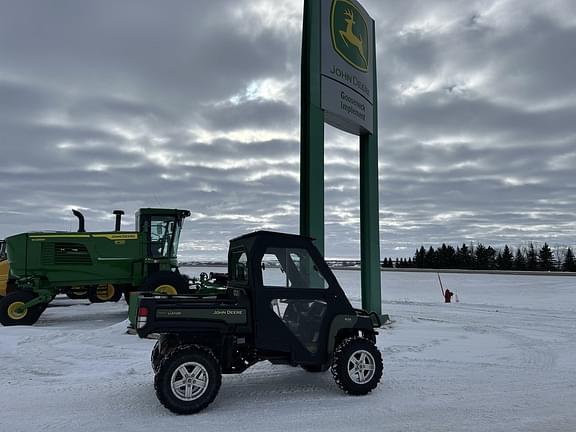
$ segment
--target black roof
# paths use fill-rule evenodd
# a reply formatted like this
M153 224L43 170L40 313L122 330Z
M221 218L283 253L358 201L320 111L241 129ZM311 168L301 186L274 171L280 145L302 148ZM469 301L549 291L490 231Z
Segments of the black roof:
M310 237L293 234L277 232L264 230L259 230L251 233L245 234L237 237L230 240L230 242L234 242L240 240L256 238L273 238L296 239L302 239L315 240Z

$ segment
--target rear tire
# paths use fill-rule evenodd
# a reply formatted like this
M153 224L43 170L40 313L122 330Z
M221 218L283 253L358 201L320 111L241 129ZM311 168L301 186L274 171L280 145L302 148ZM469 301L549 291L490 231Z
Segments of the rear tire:
M88 298L91 303L116 302L122 297L122 290L117 286L110 284L105 284L94 287L94 286L88 288Z
M48 304L39 304L27 309L24 305L36 297L35 293L24 291L15 291L2 298L0 301L0 323L5 326L28 325L32 325L36 323L42 313Z
M364 395L376 388L382 376L383 368L381 353L374 344L369 340L361 337L355 336L346 339L339 344L334 353L332 365L331 369L334 379L339 387L347 393L353 395Z
M88 289L81 287L73 287L75 288L70 288L66 293L67 297L74 300L79 299L86 299L88 296Z
M208 349L195 345L190 345L179 348L163 358L158 369L154 382L157 397L164 406L171 411L178 414L191 414L199 412L213 402L221 386L221 373L219 364L213 353Z
M163 271L154 273L147 277L139 291L152 292L171 295L184 294L189 293L188 284L188 280L184 277L177 273L168 271Z

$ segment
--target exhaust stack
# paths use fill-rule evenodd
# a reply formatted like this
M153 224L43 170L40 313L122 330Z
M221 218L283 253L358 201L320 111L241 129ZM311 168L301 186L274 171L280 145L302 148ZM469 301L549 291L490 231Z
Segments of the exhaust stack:
M120 210L114 210L113 213L116 217L115 224L115 231L121 231L121 223L122 215L126 214L125 213L124 211Z
M79 224L78 231L76 232L86 232L85 227L85 221L84 217L81 212L78 211L73 209L72 211L75 217L76 216L78 218Z

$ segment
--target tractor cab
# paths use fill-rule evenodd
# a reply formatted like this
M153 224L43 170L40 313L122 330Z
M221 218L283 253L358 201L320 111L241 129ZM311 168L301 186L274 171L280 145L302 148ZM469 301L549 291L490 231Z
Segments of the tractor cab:
M180 234L182 229L183 221L186 217L190 216L190 211L186 210L172 209L160 209L144 208L136 211L136 224L137 230L145 236L146 254L148 261L171 260L175 261L177 257Z

